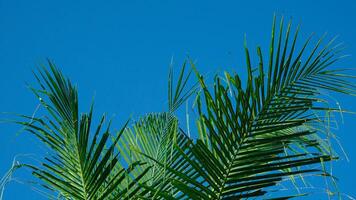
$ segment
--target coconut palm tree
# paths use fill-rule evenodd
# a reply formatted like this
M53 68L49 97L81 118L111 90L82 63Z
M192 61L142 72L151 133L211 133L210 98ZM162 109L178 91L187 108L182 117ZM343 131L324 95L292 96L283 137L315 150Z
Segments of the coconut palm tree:
M293 35L290 22L285 26L282 18L277 32L276 27L276 18L274 18L271 41L267 59L263 55L260 47L257 47L257 63L251 60L250 51L245 44L247 78L244 82L239 74L226 72L215 76L212 87L198 70L191 59L186 59L176 81L173 81L173 69L171 68L168 79L168 110L161 113L150 113L133 123L128 122L117 132L112 132L109 124L104 128L105 116L99 122L93 123L93 106L85 113L79 114L77 89L60 71L53 63L49 61L49 69L43 68L35 75L41 88L32 90L48 114L42 117L22 116L26 119L18 122L39 139L50 149L49 155L44 158L41 166L28 165L43 187L52 191L49 198L68 199L211 199L285 199L304 196L304 192L280 192L281 187L296 187L309 176L323 176L333 182L334 178L325 164L338 158L331 145L330 140L333 135L328 127L331 119L331 112L344 112L327 104L330 98L324 93L328 91L355 96L355 86L352 82L353 76L347 73L347 69L336 68L332 66L340 57L341 47L332 40L322 47L323 37L313 46L308 46L311 42L310 37L298 50L297 41L299 26ZM176 111L189 97L194 98L194 107L197 113L196 126L196 138L189 136L181 127ZM195 74L197 84L189 85L192 74Z

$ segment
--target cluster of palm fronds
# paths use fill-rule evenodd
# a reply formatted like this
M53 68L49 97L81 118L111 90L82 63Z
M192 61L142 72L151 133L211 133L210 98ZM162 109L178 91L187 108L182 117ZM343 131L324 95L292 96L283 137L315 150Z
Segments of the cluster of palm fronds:
M304 195L303 192L286 194L278 192L278 188L288 180L295 185L307 175L315 175L333 178L324 166L325 162L337 159L327 139L330 133L325 128L328 117L320 117L322 113L337 111L339 109L328 106L324 91L331 91L355 95L355 86L350 80L353 76L342 73L348 69L332 68L332 64L339 59L339 46L329 42L322 49L320 39L307 55L309 39L299 50L296 48L298 31L291 35L291 23L284 29L283 19L277 32L274 19L269 55L267 59L262 56L261 48L257 48L258 63L251 62L249 49L245 46L247 79L244 83L238 74L226 73L215 77L211 87L197 70L190 59L185 62L176 82L173 81L173 69L169 73L168 96L168 111L146 115L133 124L127 123L116 133L111 132L110 126L104 127L105 116L98 122L93 123L93 107L86 113L80 113L78 106L78 95L76 87L49 61L50 70L42 69L36 76L41 88L32 90L48 114L42 117L30 117L20 122L28 131L38 137L51 150L49 156L45 157L41 166L28 165L44 187L53 191L53 198L66 199L191 199L252 199L256 198L273 199L285 199ZM195 100L194 104L197 115L196 124L196 138L189 137L181 127L180 122L175 114L177 108L193 95ZM197 83L191 87L187 86L192 73L196 75Z

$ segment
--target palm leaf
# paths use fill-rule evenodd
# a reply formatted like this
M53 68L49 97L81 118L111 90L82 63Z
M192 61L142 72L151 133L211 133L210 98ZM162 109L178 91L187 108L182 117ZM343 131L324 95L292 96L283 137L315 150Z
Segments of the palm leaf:
M330 66L338 60L338 48L333 46L333 41L329 42L325 47L320 49L321 38L307 56L306 51L310 39L307 40L300 51L295 50L299 27L294 35L291 46L289 41L291 26L289 22L283 42L283 18L280 24L279 34L276 36L275 19L273 23L269 62L266 72L260 48L256 49L259 60L257 75L251 64L249 49L245 46L247 71L247 83L243 84L239 75L225 72L225 78L215 77L213 90L209 89L202 75L195 71L200 83L202 95L198 94L197 101L199 117L198 123L199 137L195 142L189 140L189 148L181 149L178 144L176 147L180 153L180 159L190 165L182 169L168 166L167 170L174 174L171 183L179 192L169 198L188 199L243 199L259 197L274 199L287 199L301 195L293 194L286 196L278 196L270 190L288 179L305 174L329 176L327 172L321 168L321 163L337 159L326 142L319 137L321 133L315 126L322 124L324 120L316 116L316 112L331 112L336 109L320 105L320 102L324 102L328 99L322 96L322 91L327 90L351 95L355 95L355 86L350 81L348 75L341 75ZM162 196L168 197L166 192L161 192ZM158 159L150 158L158 163Z
M145 189L141 193L141 198L161 198L156 196L156 192L152 192L152 188L161 191L168 191L173 194L176 192L169 183L168 179L174 175L148 157L150 157L164 164L162 166L170 166L174 165L182 167L182 163L177 163L178 153L172 144L177 144L184 149L189 139L185 133L179 128L178 120L174 113L182 103L184 103L189 96L194 93L197 85L196 84L190 88L186 88L192 70L185 73L187 62L184 62L176 82L176 84L173 79L173 67L170 68L168 79L168 111L160 113L151 113L140 119L131 127L126 129L123 134L122 140L120 140L117 146L127 164L139 161L144 161L151 167L146 176L141 180ZM141 173L142 171L147 170L145 166L141 167L138 167L137 173Z
M36 76L41 87L40 91L32 88L33 93L39 98L41 104L48 113L42 118L22 116L31 122L21 121L17 122L24 126L26 130L34 135L44 143L50 150L49 155L45 157L44 162L39 166L27 165L33 170L33 174L41 180L43 186L57 193L59 198L64 199L123 199L135 195L133 188L144 175L148 171L143 171L140 176L133 177L131 174L137 167L146 164L139 161L131 164L127 169L123 168L119 163L118 153L115 148L126 125L115 136L112 143L109 138L114 136L110 133L110 125L104 129L105 116L102 117L96 128L93 128L93 106L92 105L89 112L79 115L78 102L78 93L76 87L71 84L53 64L49 61L50 71L44 69L39 72L39 76Z

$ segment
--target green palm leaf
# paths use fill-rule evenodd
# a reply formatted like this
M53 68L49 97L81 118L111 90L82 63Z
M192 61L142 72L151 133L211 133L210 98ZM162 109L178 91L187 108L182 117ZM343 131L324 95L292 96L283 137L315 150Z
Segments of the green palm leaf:
M41 166L27 165L33 170L33 174L44 182L41 182L45 187L58 193L58 197L62 199L120 199L129 198L135 195L135 186L148 170L142 171L140 175L133 177L131 174L137 167L146 164L139 161L131 164L128 169L124 169L119 163L118 153L115 148L126 125L118 132L111 143L110 140L112 136L110 132L110 126L104 129L105 116L102 117L96 128L92 128L93 107L92 105L89 112L79 115L78 102L78 93L76 87L71 84L50 61L50 71L44 69L36 76L41 87L40 90L32 89L34 93L39 99L42 105L49 114L41 118L22 116L31 121L27 122L20 121L18 123L24 126L27 131L33 134L49 147L50 152Z
M141 198L152 198L157 199L161 197L153 190L168 191L172 194L178 192L169 184L169 180L174 174L166 170L166 167L174 165L177 167L181 167L185 166L178 162L179 155L173 144L178 144L182 149L186 148L189 139L186 134L185 135L179 127L178 120L173 112L183 103L184 103L189 96L194 93L197 85L190 88L186 88L187 83L192 72L191 69L187 74L185 71L187 62L184 62L175 85L173 78L173 67L170 68L168 79L168 112L156 113L151 113L137 121L132 127L126 129L123 134L122 140L120 140L117 146L119 150L128 164L139 161L143 161L149 164L151 168L147 173L145 177L141 180L144 184L144 189L141 193ZM137 173L140 173L146 169L144 165L143 167L138 167ZM164 165L162 167L150 158L150 157Z
M181 149L177 144L176 147L180 153L180 159L190 165L181 170L171 166L166 169L175 175L170 182L179 192L169 197L180 199L244 199L262 196L268 198L287 199L301 194L279 197L272 193L272 188L286 179L305 174L329 176L327 172L321 168L321 163L337 159L324 140L319 137L321 133L316 127L325 121L316 116L316 112L330 112L336 109L320 105L328 100L321 95L323 90L328 90L353 95L355 94L355 86L348 80L348 76L338 74L339 70L335 70L329 67L338 59L337 55L338 51L337 47L332 47L333 41L329 42L324 48L320 49L322 39L316 44L309 55L305 55L309 39L298 53L295 49L299 27L294 36L290 47L289 41L291 25L289 22L283 42L283 20L282 18L278 37L275 32L275 20L273 24L268 70L265 72L261 49L257 49L259 62L257 70L253 69L248 48L246 47L247 82L244 87L239 75L225 73L225 78L215 77L213 91L208 88L202 75L196 72L201 86L202 95L198 95L197 101L199 117L198 123L199 137L196 142L189 140L189 148ZM312 164L320 167L311 169ZM167 198L167 192L160 193ZM160 161L151 157L158 164Z

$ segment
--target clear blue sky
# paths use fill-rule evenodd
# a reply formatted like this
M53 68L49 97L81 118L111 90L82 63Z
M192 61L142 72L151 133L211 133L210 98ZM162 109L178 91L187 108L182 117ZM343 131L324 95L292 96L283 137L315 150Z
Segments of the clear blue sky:
M184 0L176 1L154 0L150 1L124 0L94 1L0 0L0 112L11 112L32 114L38 102L26 87L26 82L35 83L31 72L39 64L50 58L79 86L81 103L84 109L95 95L96 114L107 112L109 116L115 115L117 127L132 114L136 116L149 112L160 111L166 108L166 89L168 65L172 56L178 66L188 54L195 59L199 70L204 73L214 73L223 69L236 69L243 64L243 54L242 49L244 34L246 33L249 47L253 48L259 43L266 51L269 41L271 24L273 13L293 18L295 24L302 23L302 38L315 31L317 37L328 31L330 36L340 35L339 41L344 41L347 46L346 53L354 55L356 51L356 2L343 0L334 1L328 0L292 0L212 1L188 1ZM345 150L349 154L350 162L343 159L334 164L334 173L339 179L340 190L355 197L356 163L355 139L355 116L345 115L341 129L336 131ZM9 124L0 124L0 175L2 176L10 166L15 155L31 153L38 157L42 155L41 144L26 134L18 135L19 127ZM5 199L39 199L44 198L33 191L28 185L13 182L6 188ZM345 108L356 110L356 99L342 96L335 96ZM338 64L349 67L356 67L356 57L352 56ZM25 177L27 173L17 173L15 178Z

